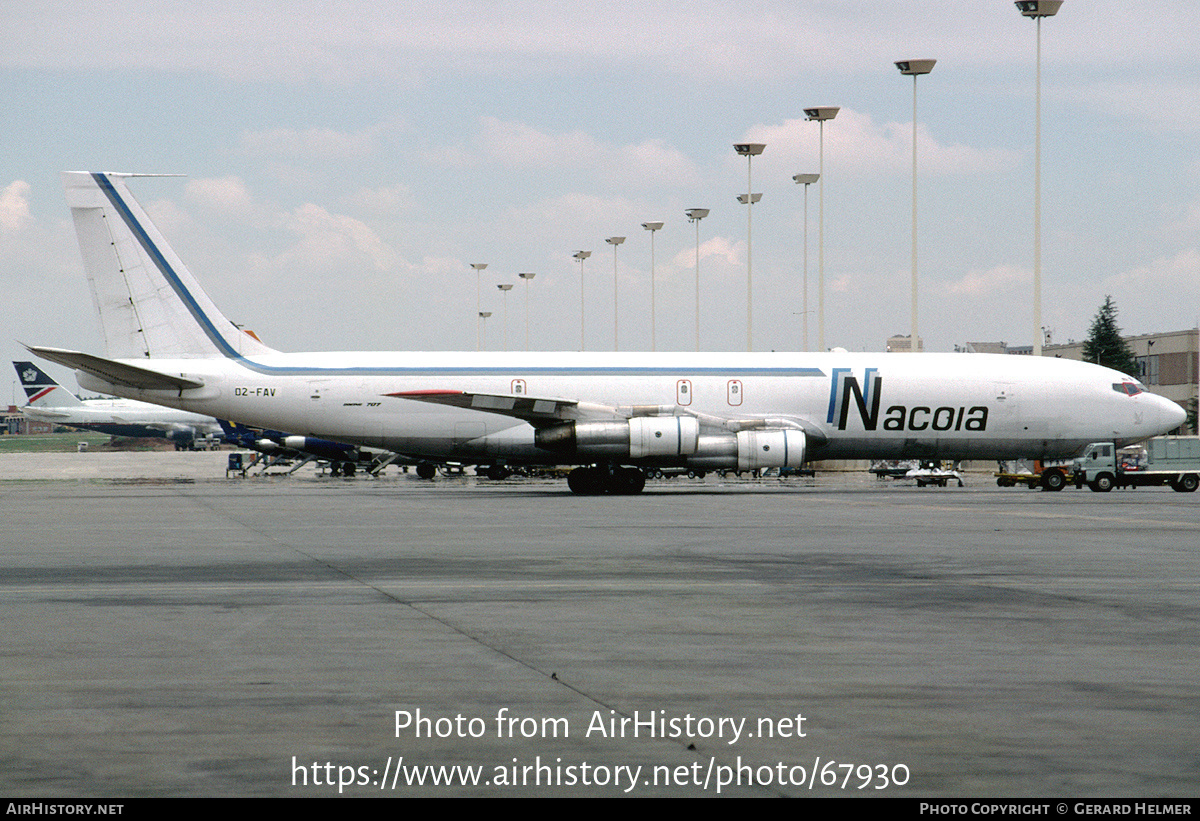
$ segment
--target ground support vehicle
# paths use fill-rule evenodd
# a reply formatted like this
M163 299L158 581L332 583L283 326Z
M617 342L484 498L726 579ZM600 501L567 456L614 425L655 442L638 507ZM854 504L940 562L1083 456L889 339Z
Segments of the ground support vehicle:
M1145 442L1145 456L1119 453L1113 442L1099 442L1088 445L1083 454L1074 460L1074 481L1077 488L1085 484L1094 491L1107 492L1115 488L1168 485L1178 492L1194 492L1200 485L1200 436L1163 436Z

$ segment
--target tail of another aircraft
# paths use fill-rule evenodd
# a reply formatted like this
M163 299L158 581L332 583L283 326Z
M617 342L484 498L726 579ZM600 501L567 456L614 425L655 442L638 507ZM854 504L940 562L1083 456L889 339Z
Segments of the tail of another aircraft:
M273 352L270 348L235 327L216 307L169 245L127 188L125 178L139 175L80 172L62 173L86 272L100 319L110 359L207 357L217 355L235 358Z
M59 384L51 377L31 362L14 361L13 364L27 396L27 406L40 407L83 407L83 402Z

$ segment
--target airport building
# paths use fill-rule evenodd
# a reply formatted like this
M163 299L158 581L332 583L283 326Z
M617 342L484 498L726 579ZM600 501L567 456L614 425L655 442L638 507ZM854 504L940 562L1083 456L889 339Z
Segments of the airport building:
M27 418L17 405L8 405L0 432L8 435L43 434L52 433L55 427L52 423Z
M890 352L912 352L912 340L911 335L894 335L887 340L885 351ZM917 346L917 351L920 352L924 350L923 343L923 339L918 337Z

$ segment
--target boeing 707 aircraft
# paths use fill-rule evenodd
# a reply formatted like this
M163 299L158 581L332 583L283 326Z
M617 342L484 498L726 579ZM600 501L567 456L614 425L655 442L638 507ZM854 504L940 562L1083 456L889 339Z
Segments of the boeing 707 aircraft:
M1180 426L1186 414L1177 404L1149 393L1135 380L1107 368L1075 361L985 354L786 353L404 352L281 353L240 331L218 310L131 195L124 174L68 172L63 177L83 257L107 342L107 356L38 346L30 351L75 370L82 387L263 427L395 451L412 459L498 465L575 465L568 482L574 493L637 493L645 486L643 468L676 466L699 469L797 467L812 459L996 459L1069 457L1093 441L1136 442Z

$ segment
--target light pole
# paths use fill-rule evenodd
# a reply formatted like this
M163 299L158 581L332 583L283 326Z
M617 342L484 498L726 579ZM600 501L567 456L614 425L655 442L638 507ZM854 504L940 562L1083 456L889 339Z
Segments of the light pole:
M643 228L650 232L651 242L651 325L652 351L656 351L656 320L655 297L655 265L654 242L654 233L662 228L664 224L661 220L656 222L646 222L641 224Z
M804 185L804 236L803 291L802 309L803 313L802 323L803 327L803 351L809 351L808 304L808 295L809 291L808 282L808 186L818 181L820 174L795 174L792 179L797 183Z
M696 227L695 285L695 351L700 351L700 283L699 264L700 260L699 245L699 221L709 215L711 209L697 208L685 210L685 214L690 222L694 223Z
M492 315L492 312L488 311L480 311L479 313L480 323L482 327L484 344L486 344L486 319Z
M509 282L504 284L498 284L497 287L503 294L503 316L504 320L503 341L503 350L507 351L509 349L507 335L508 326L507 301L507 294L514 286Z
M1041 321L1041 178L1041 99L1040 88L1041 66L1041 18L1055 15L1064 0L1017 0L1015 5L1023 16L1034 18L1037 22L1036 114L1035 155L1034 264L1034 336L1033 355L1042 356Z
M748 190L746 195L737 197L740 203L747 205L748 226L747 231L747 351L752 351L752 274L751 261L752 239L752 205L760 200L762 195L752 193L751 170L753 157L761 154L765 148L765 144L735 144L734 149L739 155L746 156L748 161Z
M917 248L917 88L916 77L931 72L937 60L931 59L921 60L898 61L894 63L903 75L912 75L913 82L912 197L911 306L911 352L918 352L920 348L918 330L918 281Z
M535 273L519 273L518 276L525 281L525 336L526 334L525 347L526 351L530 351L530 338L529 333L530 317L529 294L529 285L531 280L535 277Z
M585 310L584 291L583 268L583 261L590 257L592 251L585 251L581 250L576 252L573 256L579 263L580 267L581 325L581 343L580 347L581 351L585 350Z
M626 237L620 236L614 236L606 239L607 243L613 246L614 254L614 351L619 350L618 341L618 286L617 263L617 247L625 241Z
M815 120L819 122L820 131L819 146L820 161L819 166L819 282L818 309L818 346L821 351L826 350L825 341L825 324L824 301L825 292L823 230L824 200L823 194L825 181L823 169L823 129L824 121L834 119L841 107L824 106L805 109L806 118L811 121Z
M482 340L481 336L483 322L481 308L481 271L487 268L487 263L474 263L469 266L476 271L477 279L477 351L481 350Z

